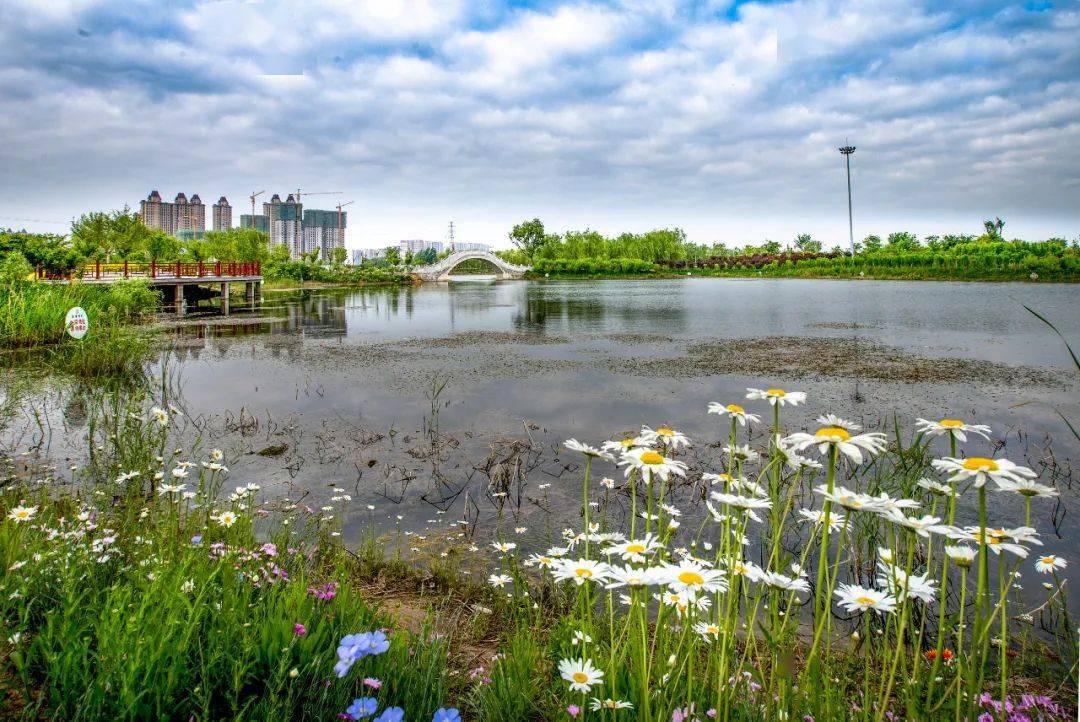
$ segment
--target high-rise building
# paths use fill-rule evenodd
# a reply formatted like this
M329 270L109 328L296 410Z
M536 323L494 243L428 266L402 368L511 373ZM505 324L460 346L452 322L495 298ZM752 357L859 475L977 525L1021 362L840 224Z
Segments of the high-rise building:
M302 228L302 245L300 253L309 253L315 250L319 250L319 258L323 260L329 259L332 248L344 247L344 233L346 225L347 213L333 210L322 210L310 209L303 211Z
M419 239L404 239L399 241L399 251L403 255L408 252L417 253L431 248L440 254L444 249L444 244L440 241L427 241Z
M253 216L249 214L242 214L240 217L240 228L253 228L264 233L269 234L269 220L268 216L259 214Z
M288 247L291 256L296 259L300 255L303 237L301 228L302 218L302 204L290 193L284 203L278 194L274 194L269 202L263 204L264 215L268 218L268 222L270 238L270 247L281 245Z
M232 229L232 208L224 195L212 206L213 212L213 230L218 231L226 231Z
M153 190L146 199L140 202L140 216L146 226L150 228L161 230L171 235L176 235L178 231L185 230L201 232L205 230L205 207L197 194L193 194L189 202L184 193L178 193L172 203L163 202L157 190Z

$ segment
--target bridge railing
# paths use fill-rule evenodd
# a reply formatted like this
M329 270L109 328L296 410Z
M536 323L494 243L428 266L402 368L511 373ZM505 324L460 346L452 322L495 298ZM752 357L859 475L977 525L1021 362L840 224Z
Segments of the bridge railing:
M133 278L166 279L187 279L249 276L261 276L261 265L260 261L160 262L138 263L124 261L117 263L96 262L80 264L68 274L56 274L39 267L37 277L43 280L65 280L76 279L115 280Z

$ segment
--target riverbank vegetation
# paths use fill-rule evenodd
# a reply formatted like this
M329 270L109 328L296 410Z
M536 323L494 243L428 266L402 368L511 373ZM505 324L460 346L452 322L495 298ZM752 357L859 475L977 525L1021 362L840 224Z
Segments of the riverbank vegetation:
M15 252L9 252L0 261L0 358L5 359L0 366L14 366L32 357L51 370L87 376L108 376L139 371L150 344L135 324L149 316L157 304L158 296L141 280L128 280L105 286L79 284L45 284L26 279L30 269L25 259ZM83 307L89 321L89 332L78 341L68 336L65 321L68 310L76 306Z
M1004 239L1001 219L985 223L985 232L978 236L952 235L919 237L907 232L892 233L885 239L871 235L856 245L854 254L837 246L827 250L808 234L800 234L788 245L775 241L735 248L720 244L705 245L689 242L680 229L664 229L641 234L624 234L611 238L594 231L570 231L561 235L546 233L539 218L516 225L509 235L516 249L498 252L507 262L533 265L534 276L603 276L678 275L755 277L855 278L963 280L1080 281L1080 252L1076 243L1058 239L1036 242Z
M400 527L351 551L341 544L342 521L366 525L381 513L337 486L325 502L232 480L228 455L192 440L184 417L164 400L100 401L87 440L90 458L61 474L8 458L0 504L0 609L5 716L99 719L235 719L521 720L896 719L994 719L1075 720L1076 630L1064 594L1068 563L1047 531L1057 491L1041 471L993 454L995 430L969 420L944 419L869 431L828 413L806 432L789 428L785 409L813 401L797 391L748 389L745 399L722 399L707 408L720 421L719 439L691 440L670 426L647 427L594 445L568 440L565 460L581 495L579 511L549 524L564 531L534 554L521 553L528 530L506 509L483 542L467 522L409 536ZM692 476L682 457L689 443L716 449L711 472ZM493 505L522 490L495 485L485 491ZM483 574L466 575L483 547L489 554ZM545 486L526 491L548 507Z

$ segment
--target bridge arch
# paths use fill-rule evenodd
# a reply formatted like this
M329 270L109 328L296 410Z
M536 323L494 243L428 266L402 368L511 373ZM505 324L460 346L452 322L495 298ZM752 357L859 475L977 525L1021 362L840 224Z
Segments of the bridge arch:
M454 268L466 261L477 259L485 261L495 267L498 274L501 278L522 278L525 272L530 270L530 266L519 266L508 263L498 256L490 252L484 251L459 251L433 264L414 268L414 274L424 281L443 281L448 279Z

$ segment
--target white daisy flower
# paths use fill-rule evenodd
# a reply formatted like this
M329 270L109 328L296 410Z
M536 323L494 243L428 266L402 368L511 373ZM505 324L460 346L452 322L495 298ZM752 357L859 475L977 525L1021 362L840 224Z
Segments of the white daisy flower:
M576 451L588 456L596 458L600 458L611 462L615 461L614 456L610 453L572 438L564 442L564 446L571 451Z
M605 672L594 667L591 660L583 660L563 659L558 666L561 678L569 682L571 691L586 693L594 686L601 683Z
M848 612L865 611L872 609L881 613L889 613L894 611L897 602L896 598L887 593L853 584L841 583L835 593L839 600L839 604Z
M748 388L746 398L753 400L764 400L773 405L778 405L783 406L788 404L795 406L806 401L806 395L804 392L792 391L787 391L778 388L762 389Z
M737 404L729 404L725 405L717 402L711 402L708 407L708 413L722 415L729 415L740 422L744 427L748 422L759 423L761 418L754 414L747 414L744 408Z
M34 517L38 510L37 507L19 505L12 508L8 514L8 518L18 523L29 521Z
M814 490L826 499L847 509L855 511L870 511L877 512L880 508L878 498L861 493L852 491L843 486L835 487L832 493L828 492L827 485L818 485Z
M962 442L968 440L964 432L977 434L988 440L991 430L990 426L974 424L969 425L960 420L954 419L942 419L936 422L924 419L918 418L915 423L917 431L933 437L949 434L953 435L958 440Z
M715 641L719 636L721 630L719 625L712 622L700 622L694 625L693 629L701 638L707 642Z
M676 449L682 446L689 446L690 442L689 438L682 433L666 426L662 426L654 430L646 426L642 428L640 437L647 440L648 445L661 444L672 449Z
M495 541L490 545L497 551L503 553L507 553L513 551L517 547L516 543L510 542L505 542Z
M907 574L900 567L882 562L878 562L879 572L876 583L887 590L899 600L903 601L908 595L926 603L933 603L936 593L934 580L930 580L928 574L924 575Z
M935 494L943 496L957 496L958 494L951 486L928 478L920 478L917 483L918 486Z
M756 497L749 497L717 492L712 492L710 495L713 500L718 502L744 511L753 520L760 523L761 519L754 511L772 509L772 501L766 498Z
M607 555L618 554L625 561L631 561L637 563L644 563L647 555L652 553L661 546L655 536L651 533L639 540L626 540L612 545L602 551Z
M666 582L673 591L695 593L702 591L710 593L720 591L725 591L728 587L723 572L715 569L709 568L694 560L686 559L675 565L667 564L664 568L666 575Z
M1064 558L1053 555L1047 555L1036 558L1035 567L1038 572L1045 574L1051 573L1059 569L1065 569L1067 566L1067 562Z
M605 563L586 559L568 560L558 560L551 568L556 581L573 580L578 587L588 581L602 582L607 578L609 566Z
M945 553L953 563L962 568L970 568L975 557L976 551L974 548L963 545L946 545L944 548Z
M878 432L870 432L853 435L846 429L840 426L826 426L818 429L814 434L799 432L792 434L784 439L784 443L790 445L796 452L815 446L823 456L834 446L842 453L856 463L861 463L863 459L862 451L865 451L872 456L884 451L886 444L885 434Z
M494 587L500 588L513 582L513 580L511 576L504 574L491 574L488 578L489 584Z
M1020 466L1004 458L994 459L979 457L971 457L964 459L949 457L932 460L932 466L941 473L953 474L947 479L951 482L956 482L972 479L976 488L983 487L988 479L992 479L1000 485L1003 482L1019 482L1025 479L1033 479L1037 477L1037 473L1026 467Z
M748 445L724 445L723 450L724 454L731 456L734 459L746 463L751 463L756 461L760 458L760 454L754 450Z
M769 571L762 575L761 582L771 587L785 591L808 593L810 588L806 579L799 577L790 577L778 572Z
M602 700L593 697L590 702L590 708L594 711L598 711L606 709L609 710L632 709L634 705L630 702L625 700L616 700L609 698Z
M824 516L824 510L799 509L799 514L806 519L816 525L821 524ZM843 524L845 516L835 511L830 511L829 516L829 528L830 532L834 532L839 531Z
M1021 479L1019 480L996 480L997 486L997 491L1002 491L1013 492L1026 497L1048 498L1057 497L1060 492L1054 487L1041 484L1031 479Z
M883 518L910 529L923 538L929 538L931 534L948 534L951 528L940 524L941 518L929 515L918 517L905 515L899 510L893 510L880 514Z
M651 445L646 439L639 436L632 436L630 437L624 437L618 440L612 440L606 441L601 445L601 449L616 453L622 453L638 447L646 447Z
M683 462L665 457L660 452L646 448L636 448L623 453L618 465L627 467L625 473L628 477L632 470L636 469L647 479L655 475L666 481L670 475L685 476L687 465Z

